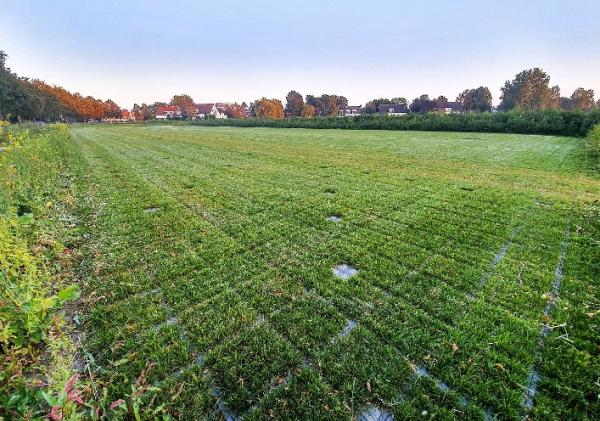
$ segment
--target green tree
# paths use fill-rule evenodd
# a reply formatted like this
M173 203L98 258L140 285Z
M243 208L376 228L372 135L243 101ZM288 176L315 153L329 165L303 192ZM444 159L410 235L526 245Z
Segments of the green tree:
M408 108L408 102L406 98L402 97L395 97L390 100L389 103L394 104L407 106Z
M560 90L558 86L550 87L549 83L550 79L549 75L539 68L535 68L519 72L512 81L507 81L502 89L500 109L505 110L516 108L527 110L536 110L552 108L558 108L560 105Z
M5 70L6 66L6 61L8 56L4 51L0 50L0 71L3 70Z
M428 94L424 94L419 97L413 100L410 106L411 111L417 113L425 113L433 111L435 107L435 102L429 98Z
M488 87L481 86L475 89L468 89L464 91L457 97L456 101L461 103L465 111L476 111L483 112L490 111L492 107L492 95Z
M571 108L575 110L580 110L587 111L593 109L595 106L594 95L594 91L590 89L586 90L580 87L576 89L573 93L570 98L571 102Z
M363 112L366 114L374 114L378 112L378 109L379 105L384 104L389 104L393 102L390 99L386 98L377 98L379 99L374 99L367 102L363 108Z
M105 116L108 118L120 118L122 114L122 109L113 101L109 99L104 103L105 109ZM133 111L136 112L135 108Z
M443 96L439 96L439 97L433 100L435 108L439 109L443 109L446 108L448 101L447 97Z
M304 100L301 94L296 91L292 90L287 94L286 99L286 106L285 110L289 115L294 116L301 116L305 105Z

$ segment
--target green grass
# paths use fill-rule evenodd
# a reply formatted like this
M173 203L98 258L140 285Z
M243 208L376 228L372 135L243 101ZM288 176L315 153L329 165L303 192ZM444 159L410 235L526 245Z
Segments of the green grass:
M533 367L541 376L531 414L540 418L597 418L599 414L599 314L599 298L600 180L587 166L583 140L575 138L491 134L153 126L73 127L70 152L87 239L80 274L87 305L81 316L87 349L110 382L110 393L116 398L126 392L149 361L155 363L148 380L162 389L157 398L175 417L217 419L226 412L251 419L349 419L372 405L402 417L483 418L485 410L505 419L524 416L524 393ZM563 242L567 246L559 297L553 301L551 293ZM333 276L331 267L343 263L355 265L360 273L344 281ZM555 327L543 342L540 333L548 301L557 303L546 323ZM341 334L350 319L358 323L346 336ZM343 217L338 224L326 219L331 214Z

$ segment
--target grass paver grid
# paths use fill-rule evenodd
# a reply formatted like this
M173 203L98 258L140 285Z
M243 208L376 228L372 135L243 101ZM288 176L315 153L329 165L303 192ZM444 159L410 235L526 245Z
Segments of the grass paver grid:
M146 315L124 317L124 326L156 327L111 351L115 336L100 333L96 349L108 350L105 363L129 355L123 348L159 359L155 381L175 376L190 384L202 384L205 391L192 399L188 393L176 405L216 416L211 389L220 381L222 401L251 418L314 414L335 418L357 415L370 403L387 406L398 416L426 412L433 415L482 414L488 403L497 414L515 416L523 411L515 397L521 397L529 363L527 350L535 347L540 322L532 314L543 310L543 300L519 313L504 296L522 297L522 285L502 286L501 279L514 279L516 267L527 281L531 273L544 277L553 245L547 246L545 238L551 229L539 224L559 209L553 205L508 246L483 289L476 282L523 215L536 206L534 199L568 208L564 190L583 201L599 187L587 178L581 186L578 166L567 159L574 145L559 139L555 151L567 152L561 159L536 165L532 149L524 162L519 152L512 152L478 178L469 162L490 164L482 142L460 159L469 163L462 172L453 151L449 157L431 153L430 144L445 145L445 134L428 134L407 158L390 151L405 140L367 132L365 141L339 141L327 130L324 143L311 131L120 128L84 128L74 131L76 142L97 180L98 204L109 201L98 217L106 239L96 246L106 253L118 231L126 244L107 256L97 256L95 279L110 281L116 268L117 280L108 283L106 304L100 303L87 323L91 330L110 330L101 313L114 297L121 299L111 312L127 312L127 295L141 294L148 288L160 288L174 314L157 323L159 308ZM177 330L184 328L194 345L206 349L209 380L194 375L194 362L183 352ZM330 266L341 263L357 264L359 274L341 283L333 278ZM481 351L490 339L498 339L499 346L473 356L480 375L465 373L466 350ZM159 159L146 154L160 141L169 155L179 147L187 153L172 154L161 168ZM556 192L541 183L549 168L565 176ZM246 357L231 352L232 343L241 347L258 362L267 354L270 361L253 367ZM113 369L121 379L134 378L137 365L120 364ZM406 360L428 367L434 377L416 378ZM417 157L421 156L425 170L436 169L410 182L402 179L418 171ZM205 171L216 181L198 185L191 179ZM543 279L525 287L525 298L543 286ZM328 224L325 217L338 212L345 218L338 224ZM253 229L253 222L262 226L244 246L239 243ZM369 172L356 167L367 159L381 158L383 165L366 162ZM399 305L396 319L379 308ZM332 151L343 144L344 151L337 166ZM316 213L302 210L301 200L318 207ZM222 160L195 160L203 151ZM473 208L469 200L485 193L485 200ZM396 400L406 384L415 383L401 401ZM129 240L138 245L145 237L147 248L125 247ZM160 331L167 346L159 350L156 335ZM389 174L388 183L375 183L375 176ZM339 336L352 320L358 323L344 336ZM445 181L442 176L444 164L453 171ZM383 245L395 239L399 252ZM216 199L192 206L208 194ZM214 195L227 185L231 195ZM412 189L409 194L394 194L394 189ZM513 183L512 172L526 176ZM415 260L409 250L417 250L423 255ZM360 133L343 133L343 137L357 138ZM498 364L511 373L503 378ZM504 188L497 187L500 179L509 180ZM143 210L154 207L159 210L147 215ZM119 143L129 150L120 156ZM336 192L330 196L323 194L329 187ZM492 390L490 378L501 386ZM185 163L189 175L177 166ZM456 339L460 349L450 349ZM484 179L493 171L493 182ZM401 333L413 333L409 341Z

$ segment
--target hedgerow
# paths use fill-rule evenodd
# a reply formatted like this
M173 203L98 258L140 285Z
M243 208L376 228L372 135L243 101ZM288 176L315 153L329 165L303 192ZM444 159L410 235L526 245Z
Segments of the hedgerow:
M292 118L279 120L251 118L247 119L211 119L195 121L190 124L209 126L269 127L280 128L342 129L441 131L482 132L577 136L583 136L596 124L600 123L600 109L589 112L573 111L546 110L542 111L516 111L493 113L467 113L446 115L434 113L424 114L411 114L404 116L363 115L355 117L301 118Z

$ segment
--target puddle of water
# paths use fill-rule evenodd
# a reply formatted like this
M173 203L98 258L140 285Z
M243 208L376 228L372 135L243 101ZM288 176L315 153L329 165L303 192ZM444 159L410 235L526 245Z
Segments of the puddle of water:
M341 264L333 267L332 270L335 276L336 276L344 280L348 279L352 276L358 273L358 269L357 269L353 266L345 264Z
M334 215L332 215L328 217L328 221L329 220L333 222L337 222L335 223L341 222L342 218L340 216Z
M143 211L146 213L154 213L158 211L160 209L156 207L150 207L152 208L147 208Z

